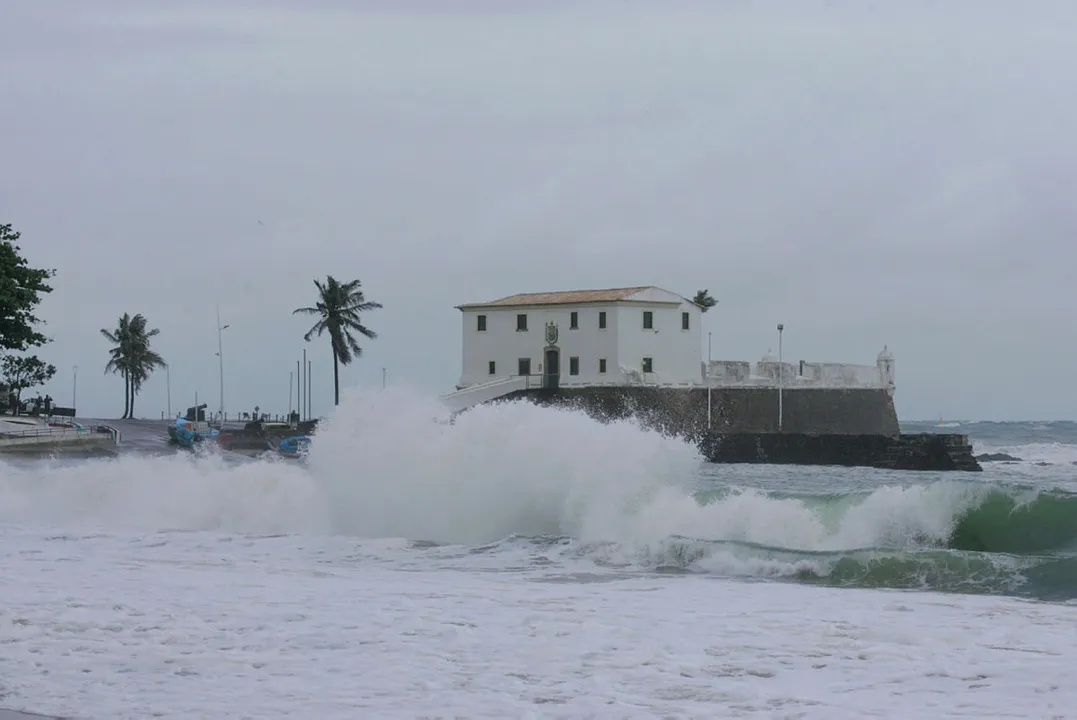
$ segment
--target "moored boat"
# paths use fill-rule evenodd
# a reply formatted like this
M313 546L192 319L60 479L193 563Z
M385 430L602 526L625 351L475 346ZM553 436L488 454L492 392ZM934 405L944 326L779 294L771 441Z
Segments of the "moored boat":
M174 425L169 427L169 436L172 441L184 448L191 448L197 443L215 439L219 433L218 429L210 426L206 421L191 421L181 417L177 417Z
M310 446L310 436L293 436L282 438L279 443L278 447L278 451L282 456L290 458L300 458L304 457L308 454Z
M223 450L251 456L257 456L267 451L280 452L282 439L312 435L316 427L316 420L301 422L297 426L288 423L259 420L248 422L243 428L222 428L217 440L218 446Z

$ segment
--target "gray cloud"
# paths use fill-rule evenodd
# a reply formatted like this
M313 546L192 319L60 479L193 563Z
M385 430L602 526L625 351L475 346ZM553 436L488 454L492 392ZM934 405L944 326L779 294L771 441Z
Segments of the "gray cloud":
M111 2L7 4L0 11L7 49L0 88L8 109L0 117L0 218L17 226L34 261L58 267L57 290L42 308L56 341L43 352L64 371L49 390L62 401L70 396L70 365L80 365L80 407L96 413L119 412L121 381L98 377L106 349L97 332L125 311L144 312L161 331L160 350L172 363L173 410L198 391L216 405L215 303L232 326L226 338L227 406L286 408L287 374L302 351L304 324L289 311L312 300L313 276L357 277L386 308L368 319L382 335L344 375L346 382L378 383L383 365L393 379L444 393L459 373L459 321L453 305L521 291L651 283L686 293L708 286L721 303L707 318L720 357L755 359L775 342L774 324L786 323L786 349L794 359L870 362L885 342L897 353L899 413L904 417L1072 417L1072 398L1055 387L1077 360L1077 348L1067 334L1075 298L1066 277L1077 260L1074 211L1077 103L1067 72L1077 58L1071 39L1077 7L1054 1L1020 11L1012 3L692 2L493 3L283 2ZM164 377L151 380L140 402L147 415L164 409ZM316 412L332 403L328 374L316 388ZM312 344L316 374L331 364L327 345Z

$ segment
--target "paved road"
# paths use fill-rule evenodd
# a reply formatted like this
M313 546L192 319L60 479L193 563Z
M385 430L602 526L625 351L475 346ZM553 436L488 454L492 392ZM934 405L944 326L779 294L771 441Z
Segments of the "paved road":
M154 420L122 420L103 418L79 418L78 422L88 426L99 425L107 425L117 428L121 434L120 452L128 449L140 452L152 452L156 451L165 452L172 451L176 448L169 445L167 431L170 421Z

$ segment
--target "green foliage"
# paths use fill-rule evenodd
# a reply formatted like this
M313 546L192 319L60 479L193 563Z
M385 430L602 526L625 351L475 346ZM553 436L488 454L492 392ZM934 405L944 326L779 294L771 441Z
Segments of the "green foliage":
M704 289L698 291L692 299L693 304L695 304L700 307L701 311L704 313L717 304L717 301L709 294L709 290Z
M374 340L378 334L363 325L360 313L384 307L379 303L366 300L359 279L341 283L331 276L327 276L325 283L313 280L320 296L315 306L295 309L292 313L316 316L318 320L303 337L308 343L314 335L329 333L334 359L334 378L335 404L339 404L339 379L338 362L346 365L362 355L362 349L355 337L354 332Z
M14 391L20 400L22 391L31 388L43 385L53 378L56 373L55 366L45 363L37 357L32 355L6 355L0 363L0 367L5 385L10 391Z
M164 359L156 352L151 349L151 339L159 334L159 329L147 329L147 319L141 314L131 315L126 313L118 319L116 330L100 329L101 334L114 345L109 352L109 359L105 367L105 372L120 374L125 380L125 408L123 418L132 418L134 401L143 384L155 370L166 365Z
M41 346L48 342L48 338L36 330L35 326L43 322L33 313L41 300L41 295L52 291L52 287L47 284L47 280L54 275L56 271L32 268L22 256L18 242L20 234L12 229L11 224L0 224L0 350L23 351L30 347Z

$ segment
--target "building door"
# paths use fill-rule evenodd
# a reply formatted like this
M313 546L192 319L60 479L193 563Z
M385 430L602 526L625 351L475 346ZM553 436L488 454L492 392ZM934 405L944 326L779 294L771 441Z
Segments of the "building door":
M547 348L545 352L545 359L543 379L543 386L549 388L557 388L559 379L559 350L555 348Z

